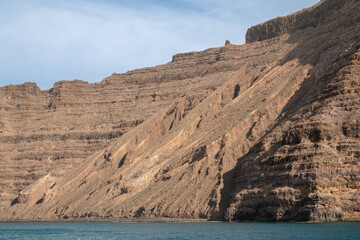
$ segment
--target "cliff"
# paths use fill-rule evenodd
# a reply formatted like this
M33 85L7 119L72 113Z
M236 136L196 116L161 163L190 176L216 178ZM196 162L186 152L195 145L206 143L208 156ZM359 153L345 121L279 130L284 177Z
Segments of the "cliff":
M114 74L99 83L91 84L80 80L56 82L50 90L41 91L34 83L25 83L21 85L11 85L0 88L0 208L6 209L18 195L19 191L52 171L58 178L79 164L92 154L104 148L130 130L134 128L172 102L186 95L194 107L208 95L234 75L246 63L252 65L259 64L258 57L262 56L261 64L266 64L281 56L283 51L280 46L269 44L268 48L260 48L263 44L250 48L245 54L242 47L231 45L225 47L209 49L201 52L193 52L175 55L170 63L150 68L139 69L122 74ZM273 53L268 55L270 49Z
M246 42L249 43L256 41L260 41L273 38L285 34L290 34L308 28L315 28L320 25L324 25L336 22L338 22L338 25L351 25L359 21L359 16L356 12L352 12L351 18L344 16L347 14L344 7L348 1L328 0L322 0L314 6L295 13L284 17L279 17L258 25L252 27L247 31L246 36ZM331 12L336 12L341 12L342 16L328 14Z
M0 88L0 95L4 100L1 109L1 125L2 203L1 218L5 220L80 220L145 218L149 219L174 218L242 220L360 221L359 175L360 171L360 21L360 2L356 0L335 1L326 0L309 9L253 27L247 33L247 44L240 46L230 45L205 51L174 55L172 62L161 66L137 70L123 74L115 74L97 84L90 84L80 81L60 82L48 91L42 91L32 84ZM65 157L52 158L56 152ZM32 168L36 174L26 174Z

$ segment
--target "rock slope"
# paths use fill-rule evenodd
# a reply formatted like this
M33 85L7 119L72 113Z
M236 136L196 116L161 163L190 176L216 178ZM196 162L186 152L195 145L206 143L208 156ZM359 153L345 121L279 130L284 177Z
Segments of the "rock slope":
M257 56L264 56L264 63L273 61L282 51L278 46L269 46L275 52L271 57L266 56L268 49L254 48L250 50L252 56L241 54L241 48L230 46L211 49L201 52L194 52L175 55L171 63L151 68L140 69L123 74L114 74L99 83L91 84L78 80L56 82L51 90L41 91L33 82L15 86L11 85L0 88L0 208L6 209L12 200L17 197L19 191L52 171L59 177L83 161L89 156L95 152L106 147L109 143L135 127L168 105L174 100L186 95L194 106L236 73L237 69L247 61L251 64L255 64Z
M155 96L174 95L157 108L151 108L143 102L133 101L140 113L131 112L131 108L123 108L125 120L138 119L146 120L117 138L104 148L92 149L93 154L63 176L56 170L44 172L39 180L23 189L1 213L2 220L57 220L61 219L84 220L94 219L175 218L244 220L360 221L360 187L359 183L360 159L360 0L325 0L311 8L289 16L275 19L250 29L247 35L247 44L240 46L228 44L221 48L207 50L203 52L174 55L172 63L154 68L138 70L127 75L114 75L95 86L107 86L110 93L115 86L126 86L131 89L141 85L146 72L151 73L148 79L152 84L164 86ZM76 111L65 111L57 118L59 122L66 113L73 117L63 118L70 122L77 113L78 118L89 115L89 109L74 106L73 100L87 99L65 96L60 102L53 90L43 92L30 85L2 88L20 88L23 92L14 91L20 95L39 96L44 100L50 93L54 96L47 106L55 112L62 106L73 106ZM124 115L100 115L111 127L110 116L120 123ZM136 97L130 90L116 88L115 92L124 95L129 91L129 96ZM11 163L18 164L11 156L16 156L16 151L8 153L3 150ZM108 102L111 95L104 90L99 97ZM150 109L159 111L154 115L141 115ZM151 100L154 89L150 89L145 96ZM6 114L17 113L15 104ZM87 121L80 121L69 134ZM2 122L3 129L8 129L8 120ZM64 82L60 84L88 84L76 81L72 83ZM171 93L166 91L173 85L177 86ZM19 113L12 118L22 119ZM168 68L163 72L157 69ZM203 63L207 66L200 70ZM24 137L19 130L19 136Z

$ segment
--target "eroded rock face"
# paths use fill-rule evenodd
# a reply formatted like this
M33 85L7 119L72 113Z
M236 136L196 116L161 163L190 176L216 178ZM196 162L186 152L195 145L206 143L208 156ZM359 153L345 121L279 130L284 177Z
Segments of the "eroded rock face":
M246 42L249 43L256 41L260 41L273 38L285 34L289 34L309 28L315 28L320 25L325 25L333 22L337 22L342 25L350 25L360 21L358 14L356 12L352 12L353 15L351 19L346 16L347 12L345 10L344 6L350 2L353 2L350 4L358 4L359 1L355 0L346 0L342 1L334 0L323 0L314 6L295 13L284 17L279 17L264 23L251 27L246 34ZM336 12L334 11L341 12L342 16L329 16L328 12Z
M328 69L327 74L320 78L311 88L307 89L307 93L299 99L298 108L289 110L279 120L271 131L243 157L239 158L236 169L235 186L231 203L227 211L227 219L266 220L333 221L340 220L359 220L360 146L359 129L360 107L360 62L358 58L360 51L354 46L343 57L341 64Z
M175 55L171 63L153 68L141 69L122 75L114 75L98 84L92 85L80 81L57 83L62 86L77 84L98 89L101 95L90 95L95 103L106 102L110 104L115 91L124 104L115 109L102 105L99 115L89 114L92 104L77 108L72 100L83 101L88 91L83 89L82 98L75 98L67 91L58 93L55 88L45 92L30 84L12 87L17 89L14 94L42 99L50 116L63 108L62 117L52 119L65 119L64 128L77 116L88 120L74 124L74 129L65 131L62 136L74 131L81 132L82 124L103 127L95 129L102 133L123 121L139 120L136 128L118 128L126 133L91 150L92 155L63 176L55 169L39 174L37 182L21 190L1 213L2 219L50 220L61 219L75 219L180 218L238 220L358 221L360 217L359 173L360 169L360 78L360 45L358 16L360 4L357 0L338 1L328 0L290 17L293 24L278 32L272 30L263 36L261 31L253 31L250 43L240 46L229 44L221 48ZM307 17L318 16L321 11L321 20L314 26L296 27L299 21L308 21ZM10 163L16 162L8 156L16 156L17 152L3 153ZM263 25L277 26L279 20L275 19ZM3 129L9 129L9 121L2 121ZM12 104L7 113L17 112ZM58 159L58 167L67 162ZM102 117L97 123L93 116ZM24 135L19 133L21 143ZM62 143L70 142L65 138Z
M256 66L270 63L284 54L283 46L270 42L257 44L248 49L241 46L229 45L219 48L209 49L202 52L193 52L175 55L170 63L158 67L140 69L121 74L114 74L99 83L91 84L80 80L56 82L51 90L41 91L33 82L15 86L11 85L0 88L0 179L0 208L5 209L9 207L12 200L18 196L19 191L52 171L53 175L60 177L79 164L92 154L104 148L130 130L134 128L175 100L179 99L186 95L188 100L192 103L187 112L222 84L237 74L238 69L246 64ZM262 61L256 60L262 55Z

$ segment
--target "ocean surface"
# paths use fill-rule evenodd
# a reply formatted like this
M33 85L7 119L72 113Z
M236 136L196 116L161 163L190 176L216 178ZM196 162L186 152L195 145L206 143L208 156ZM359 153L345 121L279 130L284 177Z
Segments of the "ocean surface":
M51 222L47 223L27 222L16 223L0 223L0 239L77 239L157 239L171 239L175 240L184 239L222 239L226 240L235 239L246 239L261 240L266 239L273 240L292 239L290 240L303 239L322 239L326 240L337 239L360 239L360 223L335 223L321 224L299 223L213 223L110 223L89 223Z

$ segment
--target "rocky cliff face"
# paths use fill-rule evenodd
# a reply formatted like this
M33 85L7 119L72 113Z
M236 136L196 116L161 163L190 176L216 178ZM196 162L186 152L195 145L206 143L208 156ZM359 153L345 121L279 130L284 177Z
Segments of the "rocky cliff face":
M2 100L0 104L0 149L1 203L2 207L7 208L12 199L16 198L20 190L55 169L56 175L61 176L74 166L80 163L93 153L105 147L113 140L118 138L169 104L174 100L187 94L194 105L215 89L230 77L239 66L244 64L244 60L238 61L242 56L238 54L239 49L228 47L212 49L199 53L177 54L172 63L152 68L141 69L122 74L115 74L105 79L101 83L89 84L81 80L69 81L63 81L55 83L53 88L47 91L41 91L35 84L31 83L15 86L7 86L0 88L0 96ZM267 53L255 50L254 54L262 55ZM256 61L254 56L251 61Z
M252 27L247 31L246 36L246 42L249 43L256 41L260 41L276 37L285 34L290 34L308 28L315 28L320 25L324 25L336 22L337 26L342 25L351 25L355 23L360 21L359 16L356 12L352 12L351 18L345 17L347 13L344 7L347 3L347 1L330 0L322 0L314 6L284 17L279 17L272 20ZM337 15L329 15L330 12L336 12L343 14L343 16Z
M327 0L298 13L253 27L247 34L247 44L240 46L230 45L205 51L175 55L171 63L153 68L141 69L121 75L114 75L97 84L89 84L79 81L57 83L48 91L41 91L33 84L0 88L4 101L1 107L2 154L3 200L2 219L52 220L64 219L189 218L240 220L284 220L317 221L360 220L359 174L360 170L360 28L359 22L360 2L356 0L337 1ZM77 165L65 175L58 170ZM55 159L51 157L57 152L69 154ZM31 177L25 172L34 169ZM12 168L18 171L15 177Z
M239 68L246 63L251 65L264 64L270 63L283 54L280 46L269 43L265 49L263 43L251 48L245 53L242 47L231 45L225 47L211 49L201 52L193 52L175 55L170 63L160 66L135 70L124 74L114 74L99 83L91 84L78 80L56 82L51 90L41 91L33 82L15 86L11 85L0 88L0 167L0 208L7 209L13 199L17 197L20 190L52 171L59 178L95 152L104 148L130 130L134 128L172 102L186 95L188 100L195 106L218 87L235 75ZM269 56L268 51L273 51ZM262 60L257 60L260 55Z

